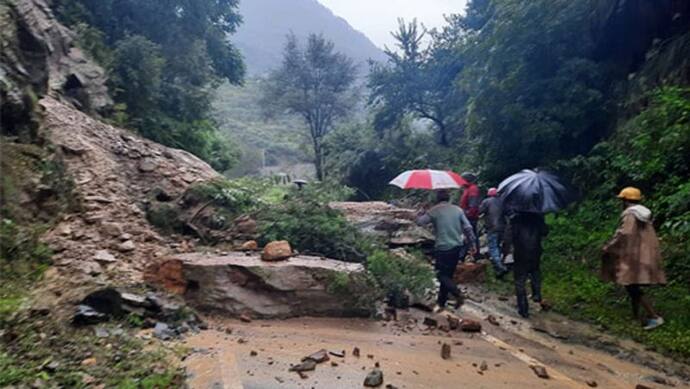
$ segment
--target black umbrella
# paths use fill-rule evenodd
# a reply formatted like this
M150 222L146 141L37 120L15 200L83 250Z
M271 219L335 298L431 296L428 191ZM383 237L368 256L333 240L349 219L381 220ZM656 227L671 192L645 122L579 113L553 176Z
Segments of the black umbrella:
M499 186L498 190L500 195L504 202L506 209L518 212L544 213L555 212L564 208L570 200L567 189L560 181L558 177L553 174L543 171L526 169L505 179Z

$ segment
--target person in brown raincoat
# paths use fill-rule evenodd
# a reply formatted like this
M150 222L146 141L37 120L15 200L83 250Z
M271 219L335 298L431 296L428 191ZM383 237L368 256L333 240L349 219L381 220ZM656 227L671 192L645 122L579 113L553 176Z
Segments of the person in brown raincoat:
M661 265L662 261L659 242L652 221L652 214L649 209L639 204L642 197L640 189L629 187L622 190L618 196L623 201L624 209L621 215L620 225L614 236L603 248L602 279L605 281L614 282L625 287L630 297L634 316L642 321L644 328L648 330L654 329L664 323L663 318L656 313L649 300L642 291L642 287L646 286L666 283L666 277ZM641 305L649 316L645 319L639 315Z

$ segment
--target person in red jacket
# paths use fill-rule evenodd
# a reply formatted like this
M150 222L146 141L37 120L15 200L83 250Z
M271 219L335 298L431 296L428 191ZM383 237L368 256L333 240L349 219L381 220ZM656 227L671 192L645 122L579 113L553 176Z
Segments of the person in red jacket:
M474 173L466 172L461 175L467 182L464 186L464 190L460 201L460 205L473 228L474 235L476 240L474 243L477 248L479 247L479 236L477 227L480 215L481 194L479 188L476 183L477 177ZM478 259L479 251L477 250L473 258Z

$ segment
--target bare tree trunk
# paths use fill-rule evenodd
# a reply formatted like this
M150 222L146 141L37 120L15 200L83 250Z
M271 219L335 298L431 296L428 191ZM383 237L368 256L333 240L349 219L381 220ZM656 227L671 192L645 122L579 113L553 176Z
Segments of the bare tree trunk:
M313 144L315 157L314 161L316 172L316 177L318 181L323 181L324 177L323 162L323 150L322 145L320 139L313 139Z

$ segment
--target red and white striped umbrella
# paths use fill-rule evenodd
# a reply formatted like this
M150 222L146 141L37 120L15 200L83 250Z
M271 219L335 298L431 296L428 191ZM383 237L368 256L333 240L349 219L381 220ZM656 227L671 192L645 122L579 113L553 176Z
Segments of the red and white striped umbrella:
M415 170L407 171L399 175L389 183L403 189L426 189L430 190L443 189L450 189L459 188L468 182L459 175L450 171L428 170Z

